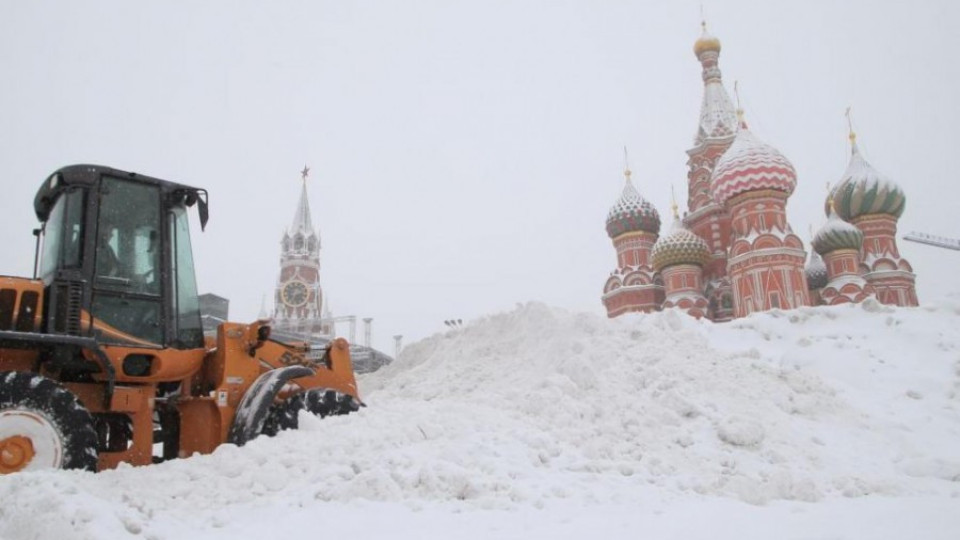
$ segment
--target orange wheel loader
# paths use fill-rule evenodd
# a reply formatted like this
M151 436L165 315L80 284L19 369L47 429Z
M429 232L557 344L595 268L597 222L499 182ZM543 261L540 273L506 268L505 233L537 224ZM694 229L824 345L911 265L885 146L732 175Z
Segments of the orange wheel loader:
M312 359L306 346L271 341L269 322L220 324L214 337L203 334L189 233L188 210L196 206L202 229L208 220L208 196L205 190L102 166L76 165L57 170L44 181L33 202L41 226L38 230L34 278L0 277L0 474L38 468L103 470L123 462L140 465L212 451L223 443L242 445L259 435L296 427L300 410L322 416L348 413L362 407L346 341L333 339L319 359Z

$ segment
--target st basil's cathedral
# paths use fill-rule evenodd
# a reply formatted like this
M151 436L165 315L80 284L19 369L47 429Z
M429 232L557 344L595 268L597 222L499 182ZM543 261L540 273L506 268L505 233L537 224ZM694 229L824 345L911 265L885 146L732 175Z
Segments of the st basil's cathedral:
M896 241L897 222L905 207L905 194L897 184L874 169L863 157L850 130L851 155L849 164L825 201L826 224L813 235L810 257L787 220L786 205L797 184L796 170L785 156L750 131L742 110L735 108L723 84L719 65L720 41L708 33L704 23L702 36L694 43L694 52L701 65L704 91L693 149L688 149L688 210L681 219L674 202L670 230L662 237L659 211L634 187L628 167L622 193L607 215L606 230L617 253L617 266L604 284L602 301L610 318L629 312L652 312L676 306L693 316L723 322L759 311L859 302L872 296L885 305L918 306L914 274L910 263L900 256Z

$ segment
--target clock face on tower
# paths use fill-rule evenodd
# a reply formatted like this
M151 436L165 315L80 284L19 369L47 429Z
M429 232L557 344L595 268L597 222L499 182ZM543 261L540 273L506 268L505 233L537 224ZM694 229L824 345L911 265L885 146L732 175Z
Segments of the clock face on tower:
M290 281L283 286L282 293L282 297L283 301L287 306L296 307L303 305L307 302L308 296L308 291L307 287L303 282L297 281Z

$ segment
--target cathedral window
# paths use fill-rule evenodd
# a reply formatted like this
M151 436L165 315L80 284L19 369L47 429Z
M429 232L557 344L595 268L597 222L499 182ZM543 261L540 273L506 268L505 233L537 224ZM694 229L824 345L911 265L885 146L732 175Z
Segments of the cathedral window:
M297 251L302 251L304 246L304 240L302 235L298 234L295 238L294 241L294 250Z

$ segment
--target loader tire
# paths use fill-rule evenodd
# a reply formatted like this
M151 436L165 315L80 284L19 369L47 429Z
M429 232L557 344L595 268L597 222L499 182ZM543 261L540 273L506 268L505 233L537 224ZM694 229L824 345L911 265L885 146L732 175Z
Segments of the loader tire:
M96 470L98 460L97 435L91 415L74 394L53 380L29 372L0 372L0 474L43 468Z
M332 390L319 388L305 391L288 398L283 402L272 407L263 429L263 433L269 436L274 436L280 431L290 429L297 429L299 421L299 411L304 410L322 418L327 416L348 414L359 409L351 396Z

